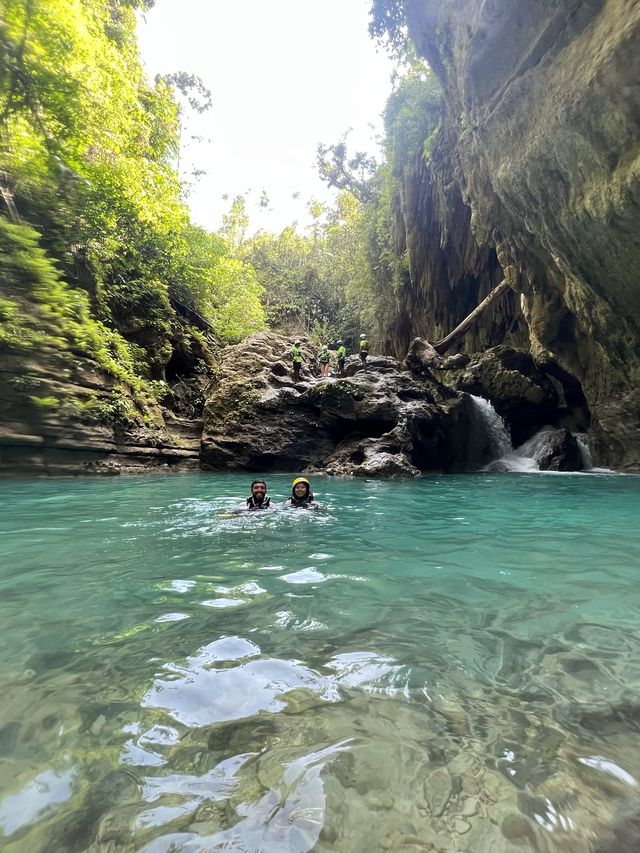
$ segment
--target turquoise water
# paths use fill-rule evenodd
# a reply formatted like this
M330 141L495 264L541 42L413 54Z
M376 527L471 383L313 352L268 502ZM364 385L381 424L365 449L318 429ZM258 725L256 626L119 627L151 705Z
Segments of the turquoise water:
M484 474L426 478L413 482L312 480L325 512L228 513L248 491L249 476L221 475L0 482L0 648L0 846L9 851L238 851L515 850L590 851L621 837L638 811L640 771L640 478L615 476ZM290 478L269 477L270 494L284 499ZM638 840L616 849L638 849Z

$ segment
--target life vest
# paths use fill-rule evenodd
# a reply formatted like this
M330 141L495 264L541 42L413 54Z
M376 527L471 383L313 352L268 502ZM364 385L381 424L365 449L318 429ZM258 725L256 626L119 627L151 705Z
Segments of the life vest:
M292 358L294 363L302 363L302 354L301 350L297 347L293 346L290 351Z
M368 340L361 340L360 343L360 348L361 352L366 352L368 353L369 348L369 344Z
M265 509L269 507L270 503L270 497L266 496L261 503L257 503L253 495L246 499L248 509Z
M314 500L314 496L312 492L310 492L306 495L300 499L292 495L290 499L291 505L296 506L302 506L306 504L312 503Z
M341 359L346 358L346 348L343 344L338 348L337 352L338 358Z
M320 363L329 363L330 359L330 353L327 351L321 351L319 358Z

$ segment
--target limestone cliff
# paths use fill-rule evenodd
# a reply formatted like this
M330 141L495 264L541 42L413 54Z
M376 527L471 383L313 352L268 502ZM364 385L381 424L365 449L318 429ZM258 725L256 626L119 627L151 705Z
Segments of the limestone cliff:
M410 38L438 76L443 89L444 107L441 129L432 143L429 161L414 170L400 200L400 235L405 241L412 273L402 309L412 328L401 322L397 345L401 350L412 331L434 338L464 317L470 298L480 299L505 271L513 291L466 341L466 349L526 336L531 353L540 365L552 357L581 384L593 419L592 442L598 462L626 468L640 466L640 350L638 343L640 292L637 282L637 264L640 257L640 50L640 4L627 0L524 0L517 4L503 0L406 0Z
M199 467L201 420L179 415L148 400L142 406L126 383L109 375L90 359L76 355L72 361L56 349L41 349L29 357L3 352L0 368L0 476L17 474L57 475L137 473L158 470L182 470Z

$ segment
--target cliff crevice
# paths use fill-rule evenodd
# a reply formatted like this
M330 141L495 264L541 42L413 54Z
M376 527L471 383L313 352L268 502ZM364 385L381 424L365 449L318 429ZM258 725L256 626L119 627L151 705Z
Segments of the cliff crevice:
M422 0L408 0L407 17L411 39L437 75L443 91L441 130L430 144L429 161L405 171L406 188L398 195L412 275L404 300L416 333L433 340L457 324L509 268L513 292L483 317L476 331L464 338L467 352L502 342L528 349L540 364L552 358L581 385L593 417L592 444L600 464L634 468L640 464L640 350L640 289L636 280L640 252L640 74L640 5L629 0L558 0L552 3L530 0L515 5L502 0L463 0L457 4Z

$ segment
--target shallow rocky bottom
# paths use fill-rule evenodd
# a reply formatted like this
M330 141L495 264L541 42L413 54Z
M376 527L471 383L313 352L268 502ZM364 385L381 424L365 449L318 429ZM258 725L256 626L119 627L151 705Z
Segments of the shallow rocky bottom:
M0 687L0 837L6 851L204 851L220 849L274 851L543 851L547 853L620 853L638 848L640 601L635 582L640 546L632 521L640 507L636 478L577 475L505 475L487 474L393 482L313 480L324 512L229 513L243 493L246 478L224 475L96 480L15 484L0 530L10 560L2 568ZM269 477L274 502L288 492L289 478Z

